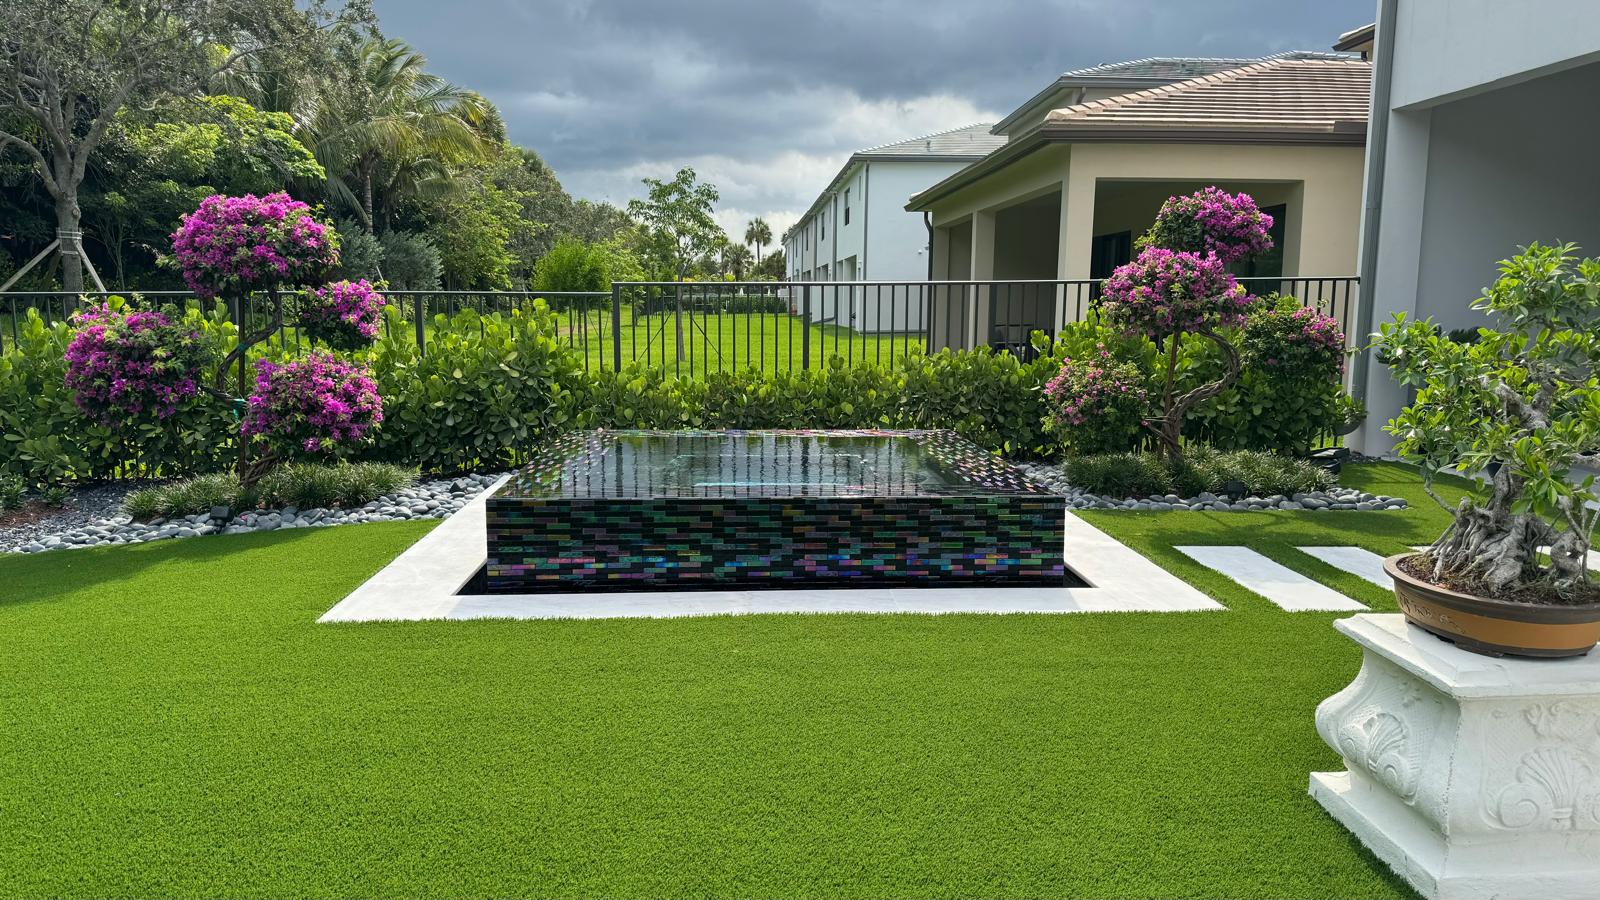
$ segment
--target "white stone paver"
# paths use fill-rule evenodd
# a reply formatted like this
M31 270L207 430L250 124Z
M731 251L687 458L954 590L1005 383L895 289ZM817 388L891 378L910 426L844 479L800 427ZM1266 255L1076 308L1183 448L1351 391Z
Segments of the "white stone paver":
M319 618L320 622L496 618L516 619L666 617L761 613L871 612L878 613L994 613L1155 612L1225 610L1221 604L1076 516L1064 512L1067 563L1090 587L1031 588L1001 587L782 589L765 590L589 592L462 596L456 593L486 561L486 500L502 482L498 481Z
M1282 565L1246 547L1238 546L1177 546L1176 549L1200 563L1228 577L1287 611L1366 611L1368 607Z
M1384 557L1362 548L1349 546L1301 546L1296 549L1344 571L1351 573L1385 589L1393 589L1393 580L1383 569Z

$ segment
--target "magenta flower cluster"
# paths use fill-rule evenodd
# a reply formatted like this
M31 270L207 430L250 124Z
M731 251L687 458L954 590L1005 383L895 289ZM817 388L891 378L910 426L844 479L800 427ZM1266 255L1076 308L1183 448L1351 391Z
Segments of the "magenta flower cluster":
M307 293L300 299L299 324L314 338L336 349L351 350L368 345L378 338L386 300L367 280L341 281Z
M76 331L65 353L67 368L65 383L79 411L100 424L122 426L152 416L159 421L174 415L183 401L197 394L207 354L197 331L171 321L167 315L154 311L125 312L103 304L73 315Z
M1191 252L1179 252L1152 246L1142 251L1136 260L1116 269L1103 286L1100 310L1105 319L1130 333L1142 333L1156 339L1172 334L1241 325L1252 300L1229 272L1223 262L1211 253L1204 256Z
M327 352L315 351L304 358L280 364L261 359L256 365L255 391L250 395L240 431L246 437L256 437L288 453L334 451L364 439L383 419L382 404L375 382L363 366L346 362Z
M1170 197L1162 206L1152 227L1142 240L1143 245L1202 254L1213 254L1225 265L1272 250L1273 242L1270 236L1273 218L1261 212L1250 195L1243 193L1234 195L1211 186L1189 195Z
M338 238L335 230L312 217L308 206L281 192L259 197L248 195L233 197L214 195L205 199L194 213L185 215L178 230L172 236L174 256L187 285L200 296L233 295L274 286L317 283L338 261Z
M1298 306L1294 308L1270 308L1252 313L1241 341L1241 357L1246 364L1262 366L1290 376L1322 379L1334 377L1342 373L1346 354L1346 337L1337 320L1309 307Z
M1046 383L1044 390L1047 409L1046 425L1051 431L1060 435L1072 450L1085 453L1114 452L1128 449L1135 441L1148 399L1143 374L1136 365L1117 360L1102 342L1090 357L1079 359L1066 358L1059 372Z

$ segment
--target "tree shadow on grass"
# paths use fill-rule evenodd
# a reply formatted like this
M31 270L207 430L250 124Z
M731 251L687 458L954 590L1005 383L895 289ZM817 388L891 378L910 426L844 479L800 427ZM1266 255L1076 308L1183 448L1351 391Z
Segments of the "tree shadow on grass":
M240 578L256 578L259 561L249 558L259 551L286 548L317 539L327 528L298 528L230 535L215 535L77 550L60 550L0 558L0 610L28 603L53 600L77 592L135 577L150 568L174 564L213 564L235 557L249 570L238 573ZM329 526L334 529L404 527L415 523L398 522ZM286 559L299 558L316 565L316 554L306 552L285 555ZM412 541L396 541L396 555L422 536L419 532ZM224 566L217 570L219 576L228 577L230 572Z

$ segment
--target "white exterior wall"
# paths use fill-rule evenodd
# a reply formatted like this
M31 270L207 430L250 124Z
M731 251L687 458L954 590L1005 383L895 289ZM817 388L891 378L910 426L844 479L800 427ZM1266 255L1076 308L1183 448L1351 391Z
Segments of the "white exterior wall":
M1394 49L1388 110L1386 142L1368 153L1381 155L1385 174L1380 197L1368 185L1367 210L1379 209L1377 240L1361 249L1372 265L1372 283L1362 288L1372 305L1372 330L1401 311L1409 317L1431 317L1445 329L1478 326L1485 321L1468 307L1495 275L1495 263L1530 241L1577 241L1588 255L1600 255L1600 170L1592 161L1600 126L1589 112L1600 85L1600 7L1592 0L1398 0L1394 22L1379 22L1379 43L1392 38ZM1350 443L1367 454L1387 453L1394 442L1381 428L1409 399L1383 366L1371 361L1364 396L1370 417Z
M928 276L928 232L921 214L903 209L910 197L965 167L968 162L869 160L854 164L831 198L793 228L785 244L790 281L926 281ZM921 305L909 303L903 290L896 295L885 289L818 289L813 290L812 305L813 319L844 324L865 332L921 328ZM850 218L845 223L845 192L849 191ZM826 219L826 238L820 225Z

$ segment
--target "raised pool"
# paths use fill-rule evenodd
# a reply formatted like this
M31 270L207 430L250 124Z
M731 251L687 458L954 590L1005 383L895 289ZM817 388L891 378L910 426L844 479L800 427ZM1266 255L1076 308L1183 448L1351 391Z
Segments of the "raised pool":
M1081 585L1064 563L1063 499L1027 479L1019 470L948 431L632 431L575 432L557 440L487 500L488 555L485 586L491 593L574 588L736 588L888 584L947 587L962 584Z

